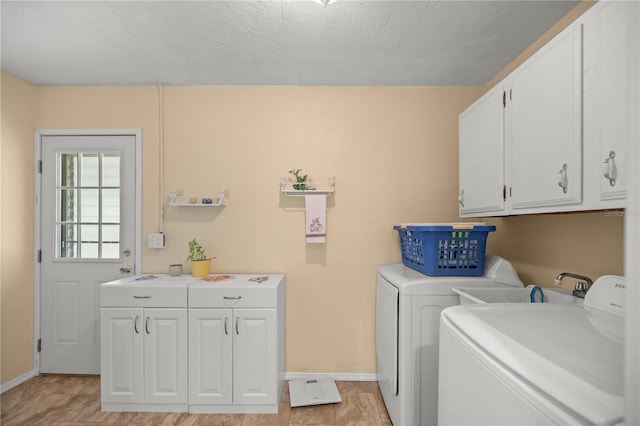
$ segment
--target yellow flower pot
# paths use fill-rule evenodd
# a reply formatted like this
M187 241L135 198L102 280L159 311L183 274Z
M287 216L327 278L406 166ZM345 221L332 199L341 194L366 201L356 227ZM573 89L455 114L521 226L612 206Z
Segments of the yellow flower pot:
M208 275L210 270L211 259L200 261L191 261L191 265L192 275L195 277L203 277Z

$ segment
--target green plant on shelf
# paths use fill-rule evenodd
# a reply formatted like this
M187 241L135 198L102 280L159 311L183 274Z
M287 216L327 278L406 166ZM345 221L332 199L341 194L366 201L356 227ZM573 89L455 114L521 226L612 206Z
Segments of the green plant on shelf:
M288 172L291 174L295 177L297 184L293 184L293 189L298 190L306 190L308 189L307 184L306 185L308 175L301 176L299 175L302 170L303 169L293 169Z

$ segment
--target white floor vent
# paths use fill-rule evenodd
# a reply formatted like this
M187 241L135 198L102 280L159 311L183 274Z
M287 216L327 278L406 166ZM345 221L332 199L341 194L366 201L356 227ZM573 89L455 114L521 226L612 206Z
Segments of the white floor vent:
M321 378L317 379L302 379L289 381L290 405L294 407L325 404L338 403L342 401L334 380L330 378Z

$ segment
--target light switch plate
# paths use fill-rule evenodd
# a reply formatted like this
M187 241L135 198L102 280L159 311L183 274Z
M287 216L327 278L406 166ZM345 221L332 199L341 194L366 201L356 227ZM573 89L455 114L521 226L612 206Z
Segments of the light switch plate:
M151 248L164 248L165 246L165 235L162 233L149 233L148 236L148 247Z

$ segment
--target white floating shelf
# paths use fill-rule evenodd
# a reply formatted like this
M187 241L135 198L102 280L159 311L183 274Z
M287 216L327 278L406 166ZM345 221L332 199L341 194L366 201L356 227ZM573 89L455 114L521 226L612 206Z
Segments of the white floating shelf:
M216 207L220 207L224 206L224 201L225 193L224 189L220 189L217 197L193 197L181 196L174 192L169 195L169 206L176 207L203 207L207 208ZM212 201L212 203L204 203L201 201L205 198L210 198Z
M300 190L302 189L295 189L294 186L302 185L300 183L288 180L283 176L280 177L280 190L283 195L290 197L302 197L308 195L321 195L330 196L335 190L335 177L331 177L326 181L315 181L309 180L303 184L309 189Z

